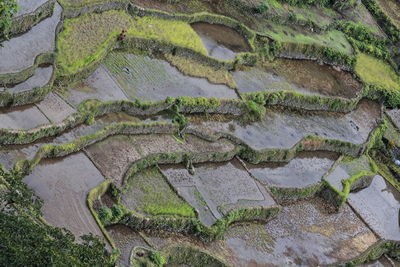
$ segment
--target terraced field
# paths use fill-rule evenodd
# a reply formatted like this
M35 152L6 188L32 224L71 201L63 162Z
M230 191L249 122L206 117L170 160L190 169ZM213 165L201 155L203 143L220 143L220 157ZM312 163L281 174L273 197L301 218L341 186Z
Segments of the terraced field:
M162 0L37 0L33 1L17 0L18 9L10 19L0 13L0 255L0 266L344 266L400 266L400 80L396 49L400 39L397 11L400 4L395 0L332 1L238 0L211 1L205 0L172 1Z

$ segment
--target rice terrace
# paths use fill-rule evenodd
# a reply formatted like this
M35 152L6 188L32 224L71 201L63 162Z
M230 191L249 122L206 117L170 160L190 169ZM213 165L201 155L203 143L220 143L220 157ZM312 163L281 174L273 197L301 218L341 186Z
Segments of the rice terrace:
M0 266L112 266L153 267L171 266L216 267L345 266L400 267L400 0L0 0Z

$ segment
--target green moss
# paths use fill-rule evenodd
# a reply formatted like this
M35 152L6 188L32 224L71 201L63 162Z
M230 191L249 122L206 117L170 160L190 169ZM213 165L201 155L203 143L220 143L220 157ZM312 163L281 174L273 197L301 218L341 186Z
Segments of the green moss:
M356 72L364 83L369 84L375 86L381 87L387 90L400 90L400 78L395 72L388 64L383 61L362 53L360 53L357 58L355 69Z

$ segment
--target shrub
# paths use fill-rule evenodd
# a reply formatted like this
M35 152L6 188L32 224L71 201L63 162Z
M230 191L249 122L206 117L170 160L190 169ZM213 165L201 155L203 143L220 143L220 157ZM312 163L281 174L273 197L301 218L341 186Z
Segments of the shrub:
M16 14L17 10L17 5L15 0L3 0L1 1L0 2L0 42L7 38L7 36L8 32L11 27L12 23L12 17Z
M113 211L109 208L105 206L102 206L98 212L98 215L101 222L105 225L109 224L112 221L113 217Z
M165 257L160 254L160 252L150 252L149 255L150 260L155 264L155 265L160 267L165 265L166 264L166 260Z

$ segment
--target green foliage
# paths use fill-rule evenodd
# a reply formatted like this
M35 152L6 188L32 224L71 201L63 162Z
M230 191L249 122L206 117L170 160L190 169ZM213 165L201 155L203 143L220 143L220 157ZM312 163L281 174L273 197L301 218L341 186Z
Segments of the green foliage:
M265 116L266 110L264 106L262 105L260 105L255 102L251 100L247 100L246 102L246 106L248 110L249 115L249 119L253 120L257 120L261 119Z
M41 215L41 209L43 201L35 195L34 191L28 188L26 184L23 180L24 176L22 173L15 171L8 172L4 171L0 164L0 177L3 177L9 185L9 190L7 190L5 195L4 200L11 204L15 204L30 210L29 211L33 214L36 215Z
M166 263L166 258L163 256L162 256L160 252L151 251L149 253L149 257L150 259L157 267L161 267L165 265Z
M24 215L8 214L0 211L0 237L1 243L0 262L0 266L112 266L111 258L106 252L105 245L96 238L92 236L82 236L83 243L79 243L75 242L74 237L69 231L35 223L32 219Z
M17 4L15 0L4 0L0 1L0 42L7 38L7 36L8 32L12 25L12 17L16 14L17 10Z
M111 209L106 206L102 206L99 210L98 212L98 216L103 225L107 225L111 222L113 217L113 213Z
M400 31L394 24L390 17L386 15L386 14L380 7L378 3L374 0L362 0L363 3L371 14L373 15L379 24L392 41L396 41L400 40Z

